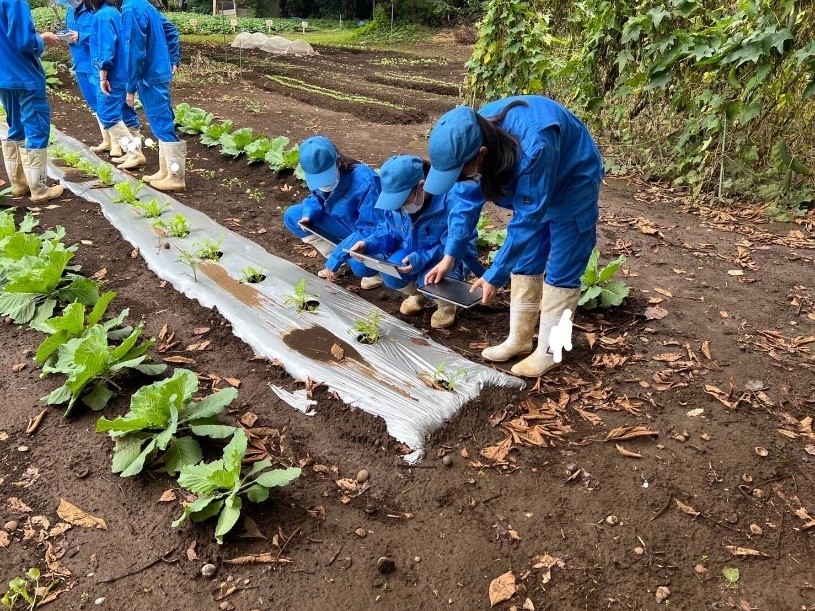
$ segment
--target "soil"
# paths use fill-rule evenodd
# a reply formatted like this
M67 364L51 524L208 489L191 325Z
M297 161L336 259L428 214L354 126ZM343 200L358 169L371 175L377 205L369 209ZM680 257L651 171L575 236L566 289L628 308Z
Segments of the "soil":
M256 431L253 449L282 465L303 464L303 477L264 503L246 508L247 521L218 547L212 523L169 526L181 512L179 491L160 499L176 482L157 468L138 478L119 478L109 472L112 443L93 429L98 415L79 408L70 419L50 407L33 434L25 430L59 380L41 375L30 358L42 335L14 325L0 323L0 404L0 523L19 522L0 551L0 581L19 576L30 566L63 565L67 590L50 607L62 609L105 607L112 609L327 609L488 609L490 581L511 570L518 592L497 609L521 608L528 597L536 610L658 609L657 588L667 587L670 606L681 609L723 608L789 610L815 608L813 529L804 530L815 510L811 423L815 385L815 220L771 225L759 211L693 208L671 190L611 179L603 190L599 246L606 260L623 253L631 297L616 311L578 313L575 346L563 365L520 394L489 388L427 442L428 457L417 467L406 466L382 422L344 404L312 382L291 380L276 363L256 359L219 314L193 303L156 278L95 207L70 195L39 211L41 227L65 226L69 240L83 240L75 260L117 294L111 310L130 308L129 322L144 323L146 336L158 336L165 324L179 344L152 349L154 361L184 355L206 388L240 385L228 416ZM406 76L401 93L385 86L381 99L411 108L402 114L271 89L257 66L229 50L204 48L174 89L175 97L272 136L287 134L294 142L319 131L331 135L343 152L377 165L396 152L425 153L425 134L452 90L416 91L409 76L460 83L462 62L428 55L424 64L405 54L322 50L320 58L274 60L276 74L292 74L320 86L378 97L382 60ZM306 195L298 182L240 160L230 161L189 137L188 189L178 199L314 273L322 259L282 229L281 210ZM492 306L467 309L449 331L430 330L431 307L409 320L434 339L479 362L481 347L502 340L508 326L507 293ZM542 445L515 444L504 460L490 460L479 452L506 439L505 427L532 409L541 409ZM94 145L94 119L71 101L53 98L53 123L68 133ZM61 498L106 521L106 529L74 527L63 534L42 532L43 516L54 526ZM317 403L315 417L304 416L281 401L269 390L269 382L293 391L309 386ZM148 379L128 379L105 413L110 418L127 411L129 395ZM401 295L380 289L363 293L371 302L397 316ZM659 436L605 442L615 428L641 425ZM269 565L231 565L226 560L264 552L288 561ZM362 468L370 473L358 496L343 493L336 480L356 478ZM385 576L376 569L383 555L395 560L395 570ZM208 561L216 565L216 577L205 580L199 570ZM739 568L738 582L727 583L724 568ZM358 280L344 275L338 282L358 292ZM202 351L184 349L203 340L212 342ZM740 547L762 555L740 556Z

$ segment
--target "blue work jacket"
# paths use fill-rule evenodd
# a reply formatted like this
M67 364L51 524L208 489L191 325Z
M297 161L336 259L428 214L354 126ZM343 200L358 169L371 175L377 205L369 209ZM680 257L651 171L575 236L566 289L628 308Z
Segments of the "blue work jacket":
M123 31L122 16L117 9L109 5L103 5L93 15L93 24L91 38L91 48L92 66L95 71L106 70L108 80L117 84L124 84L127 77L127 50Z
M70 30L77 32L78 37L77 41L69 45L69 49L73 62L74 71L78 73L88 74L94 71L92 64L90 46L90 37L92 29L93 19L93 13L80 5L78 8L68 7L66 15L66 27Z
M561 197L567 193L593 191L580 189L578 185L599 183L604 173L601 155L589 132L575 115L558 103L543 96L518 96L503 99L486 105L478 113L487 118L498 116L505 106L516 100L524 100L528 106L518 106L511 109L499 126L519 140L520 150L508 196L494 203L515 212L507 228L507 239L496 255L492 265L483 276L485 280L496 287L506 284L513 269L529 241L534 239L546 221L556 218L573 218L587 229L596 224L599 215L596 198L587 197L585 201L576 201L571 197ZM451 215L451 227L466 228L467 232L459 230L448 243L445 252L456 257L464 248L465 232L469 237L471 228L477 225L483 201L481 205L461 205Z
M179 36L177 28L146 0L124 0L122 6L122 15L128 52L127 80L127 93L136 93L137 83L142 82L151 85L166 84L172 80L172 66L177 65L180 60Z
M45 75L39 59L44 49L42 38L36 33L29 5L25 0L0 0L0 57L4 63L0 72L0 88L34 90L45 88Z
M359 162L349 171L340 171L339 182L336 188L328 195L318 190L313 191L303 202L303 217L309 218L312 223L317 224L323 216L330 216L332 221L346 228L349 235L341 241L326 261L326 268L335 272L350 258L343 248L350 248L356 241L351 241L354 235L360 234L366 235L374 230L383 216L381 211L374 208L380 192L379 176L368 166Z
M470 207L475 205L482 206L484 202L480 187L474 183L457 183L448 193L434 196L419 212L413 215L405 214L399 210L387 212L385 219L370 236L363 238L366 244L365 253L387 257L400 249L409 253L407 257L415 272L419 272L441 260L449 234L448 217L462 204ZM468 255L477 259L475 236L471 230L468 238L456 259L463 260Z

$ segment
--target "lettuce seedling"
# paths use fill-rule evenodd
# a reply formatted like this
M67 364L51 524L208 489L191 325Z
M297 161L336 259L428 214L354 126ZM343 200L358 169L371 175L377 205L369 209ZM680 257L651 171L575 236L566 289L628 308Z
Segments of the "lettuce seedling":
M220 123L209 125L205 131L201 134L200 141L204 146L213 147L220 145L220 137L233 131L233 123L230 119Z
M188 221L181 213L176 213L169 223L166 223L162 221L157 221L153 223L153 227L158 227L164 230L168 236L182 238L187 236L190 232Z
M72 339L59 347L56 363L43 367L43 375L55 373L67 375L65 383L42 399L50 405L68 404L64 415L70 414L76 402L81 398L82 402L93 410L102 410L115 394L109 387L118 388L113 380L130 370L134 370L146 375L154 376L164 372L167 365L146 363L150 357L146 353L153 344L155 340L148 340L138 343L142 328L138 326L119 346L110 346L107 332L103 325L96 324L81 337Z
M619 271L626 258L622 255L601 269L599 267L600 251L594 247L585 271L581 279L581 296L577 304L587 309L593 309L599 306L606 307L619 306L629 293L629 288L624 281L611 279Z
M185 506L183 514L171 524L176 527L183 523L188 517L197 523L218 515L215 537L219 544L223 544L223 538L235 525L240 517L243 495L251 502L262 502L269 498L270 488L286 486L299 477L301 473L301 468L272 469L271 459L265 459L255 463L245 476L241 476L241 466L247 449L248 439L246 432L242 429L237 429L228 445L224 449L223 458L212 462L183 467L178 480L180 485L198 497L195 501Z
M196 402L192 399L198 391L198 379L194 373L185 369L176 369L172 377L141 388L131 397L130 412L113 420L101 418L97 421L96 431L108 433L115 441L112 470L124 477L135 475L142 471L146 461L152 460L162 454L165 458L165 470L172 476L184 467L196 464L203 458L199 441L185 433L199 436L220 439L234 435L235 427L219 424L217 417L237 396L237 390L233 388L223 389Z
M52 361L60 346L71 339L82 337L90 328L99 323L116 293L112 291L108 291L101 296L86 317L86 306L78 302L71 303L63 309L61 316L56 316L40 321L32 321L31 327L49 335L39 346L34 357L35 362L42 364ZM112 341L121 341L132 333L132 327L119 327L130 311L126 308L117 316L100 325L107 333L108 339Z
M179 130L188 134L199 134L204 132L213 122L214 116L203 109L194 107L189 107L182 115L180 119L177 115L176 120L179 124Z
M236 158L246 151L247 147L253 142L263 137L255 134L251 128L242 128L229 133L224 134L220 137L219 141L221 145L221 154L225 156L229 156Z
M123 181L113 185L118 194L112 203L124 203L134 205L138 203L139 195L146 185L143 181L138 181L135 185L129 181Z

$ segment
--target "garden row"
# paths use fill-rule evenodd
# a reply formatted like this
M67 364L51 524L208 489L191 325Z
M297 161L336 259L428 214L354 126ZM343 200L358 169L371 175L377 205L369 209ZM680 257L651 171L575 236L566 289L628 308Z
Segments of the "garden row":
M17 227L12 209L0 212L0 315L45 334L33 358L42 368L41 376L65 375L65 382L42 399L47 405L67 405L66 416L80 403L96 411L103 409L121 388L117 381L138 374L155 377L165 372L167 365L151 363L148 353L155 340L141 340L142 325L135 328L124 325L128 310L104 320L115 292L100 293L98 281L79 275L80 267L69 265L79 245L65 245L65 230L61 227L37 234L33 231L38 223L29 213ZM115 439L112 470L124 477L138 475L147 464L178 476L178 484L196 499L186 504L182 515L173 523L175 527L189 517L198 522L219 515L215 535L219 544L239 519L243 497L255 503L267 500L270 488L286 485L300 476L300 468L273 469L269 459L254 463L248 471L241 469L249 440L243 429L219 423L218 417L237 395L236 389L223 389L196 402L199 381L193 372L178 368L171 377L140 388L131 396L130 411L116 419L99 418L96 429ZM230 438L220 459L203 463L202 442Z

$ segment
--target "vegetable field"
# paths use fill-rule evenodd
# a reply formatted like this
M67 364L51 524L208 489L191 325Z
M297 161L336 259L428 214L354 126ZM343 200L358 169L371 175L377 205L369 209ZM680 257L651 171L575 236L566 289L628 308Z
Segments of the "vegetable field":
M811 212L785 224L771 221L762 209L699 206L677 190L620 178L608 180L602 192L598 250L585 277L572 351L563 366L518 391L488 389L427 440L425 461L410 467L382 422L342 402L316 379L292 379L277 361L257 358L219 313L183 296L154 274L93 204L70 194L26 217L22 209L0 218L0 342L0 582L46 599L45 609L551 609L813 609L815 604L815 434L812 427L815 366L815 218ZM210 46L188 48L173 91L180 131L188 146L187 190L176 199L314 274L323 260L282 227L282 209L307 195L297 173L297 145L310 134L325 133L347 154L376 166L395 153L426 153L426 135L436 116L457 102L470 48L443 42L404 53L328 49L313 58L279 58ZM430 330L431 308L415 318L398 314L401 296L380 288L359 296L426 331L428 337L479 363L481 349L502 340L508 325L508 292L493 305L465 311L449 330ZM115 183L105 164L86 165L57 149L51 155L78 182L92 175L143 223L156 223L157 239L196 230L187 219L146 196L139 183ZM54 125L88 144L96 144L95 120L77 104L70 74L62 72L62 95L51 97ZM190 276L223 255L222 235L187 237ZM507 213L489 206L479 226L479 249L486 260L501 241ZM315 336L289 347L338 360L333 342ZM454 394L462 373L441 366L424 381ZM270 385L316 402L312 417L294 410ZM284 305L307 313L318 307L303 283ZM372 315L357 330L373 342L381 322ZM263 283L270 270L245 268L245 283ZM356 293L360 282L345 274L338 283ZM152 169L156 151L145 150Z

